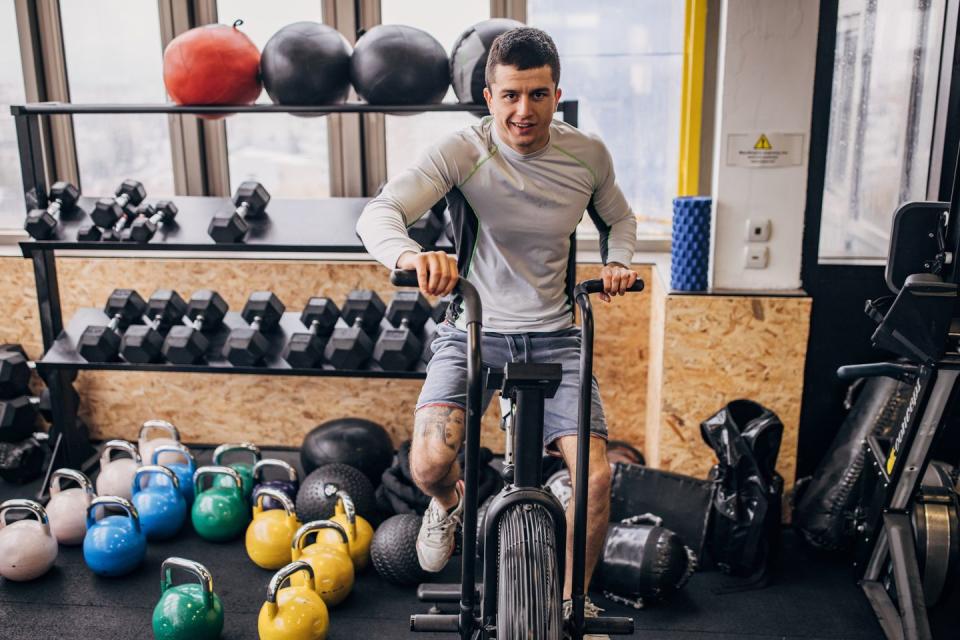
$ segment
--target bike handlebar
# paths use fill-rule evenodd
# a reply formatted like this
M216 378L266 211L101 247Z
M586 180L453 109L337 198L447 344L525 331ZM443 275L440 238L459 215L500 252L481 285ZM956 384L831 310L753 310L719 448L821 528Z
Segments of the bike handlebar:
M592 294L604 291L604 284L602 279L590 279L577 284L574 290L574 296L575 298L581 294ZM645 286L644 281L638 278L633 285L626 289L627 292L639 292L643 291Z

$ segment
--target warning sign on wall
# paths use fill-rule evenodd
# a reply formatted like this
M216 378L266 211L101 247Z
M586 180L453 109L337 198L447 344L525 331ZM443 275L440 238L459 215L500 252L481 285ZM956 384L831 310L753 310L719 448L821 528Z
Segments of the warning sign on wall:
M794 133L779 133L758 132L742 134L728 134L726 165L738 167L761 168L771 168L800 165L802 161L804 134Z

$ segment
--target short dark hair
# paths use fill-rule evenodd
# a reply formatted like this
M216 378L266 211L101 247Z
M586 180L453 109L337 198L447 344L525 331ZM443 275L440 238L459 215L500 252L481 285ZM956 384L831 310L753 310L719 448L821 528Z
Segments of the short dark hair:
M558 87L560 74L560 61L556 46L552 38L544 31L531 27L518 27L505 32L495 39L489 52L485 69L485 81L489 88L493 82L495 65L515 66L520 71L549 65L554 84Z

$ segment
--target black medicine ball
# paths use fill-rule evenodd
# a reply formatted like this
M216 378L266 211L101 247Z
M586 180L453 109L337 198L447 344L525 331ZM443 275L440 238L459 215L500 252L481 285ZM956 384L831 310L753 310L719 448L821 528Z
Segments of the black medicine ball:
M392 442L389 435L383 427L367 419L347 417L328 421L318 426L306 435L301 448L301 461L304 471L308 474L319 467L332 463L340 463L349 465L361 471L375 487L379 485L382 474L391 465L394 453Z
M485 104L483 90L486 85L485 76L485 69L490 49L494 40L503 33L511 29L526 26L512 19L494 18L477 23L462 33L454 43L450 58L450 74L453 87L459 102L464 103Z
M273 103L287 105L325 105L345 102L349 91L351 47L345 37L332 27L314 22L305 21L287 25L275 33L266 44L261 54L261 73L265 88Z
M371 104L385 105L430 104L441 102L449 86L448 57L443 47L433 36L419 29L403 25L379 25L370 29L357 41L350 63L351 82L359 95Z

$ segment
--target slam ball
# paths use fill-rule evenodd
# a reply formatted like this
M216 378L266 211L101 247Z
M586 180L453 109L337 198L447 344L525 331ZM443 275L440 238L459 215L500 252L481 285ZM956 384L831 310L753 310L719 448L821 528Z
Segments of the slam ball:
M287 105L324 105L341 103L346 100L350 86L350 65L351 47L345 37L332 27L315 22L303 21L285 26L275 33L266 44L261 55L261 72L264 86L273 103Z
M350 64L351 80L358 94L371 104L387 105L430 104L441 102L449 86L448 57L443 47L433 36L419 29L403 25L377 25L366 32L356 43Z
M221 104L238 105L253 103L260 94L261 88L259 73L260 53L249 37L237 28L243 22L238 20L231 26L220 24L211 24L191 29L174 38L166 47L163 57L163 77L166 90L175 103L182 105L217 105Z
M455 93L460 103L486 104L482 91L486 85L485 76L485 69L492 44L497 37L508 30L524 26L524 24L511 19L495 18L482 21L465 30L454 43L450 58L450 76Z
M373 486L379 486L383 472L392 464L394 452L390 436L383 427L371 421L360 418L346 417L328 421L318 426L305 436L301 449L301 461L303 469L307 474L324 465L332 463L340 463L349 465L359 470L369 479Z

